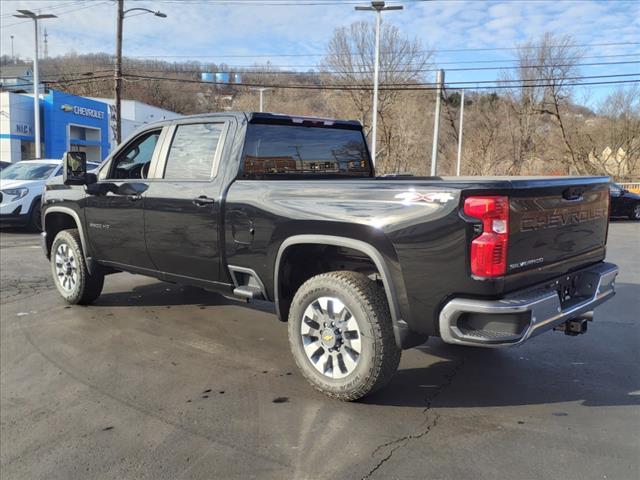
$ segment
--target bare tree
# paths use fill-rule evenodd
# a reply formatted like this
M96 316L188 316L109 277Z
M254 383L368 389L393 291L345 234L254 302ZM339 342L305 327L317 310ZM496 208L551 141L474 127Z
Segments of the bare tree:
M574 42L569 35L559 36L547 33L537 42L529 42L521 46L518 51L516 74L503 74L503 78L514 86L506 93L511 105L506 119L510 134L510 142L512 161L510 173L519 174L525 165L538 159L546 152L540 151L540 147L544 147L546 135L545 116L551 117L559 129L564 147L564 157L573 169L581 173L585 170L586 160L578 157L572 144L565 117L569 112L573 87L579 74L578 64L583 55L582 51L572 46Z
M361 21L353 23L349 26L337 28L328 46L322 69L326 77L327 83L349 87L346 92L356 111L357 117L368 131L371 121L371 110L372 94L369 88L353 88L353 86L370 87L373 83L375 48L375 27L373 23ZM424 51L421 42L417 39L412 40L404 37L399 29L391 24L384 24L381 31L380 46L380 86L378 105L378 112L381 130L378 151L381 171L391 168L390 150L392 147L390 142L396 128L401 128L395 119L387 118L391 110L391 106L397 99L400 91L383 88L387 85L412 85L422 80L432 54L430 51Z
M633 181L640 178L640 88L636 85L627 88L621 87L610 93L602 102L598 111L599 115L589 119L585 122L576 122L569 127L573 133L572 138L574 149L581 158L587 158L594 172L610 175L619 180L628 180Z

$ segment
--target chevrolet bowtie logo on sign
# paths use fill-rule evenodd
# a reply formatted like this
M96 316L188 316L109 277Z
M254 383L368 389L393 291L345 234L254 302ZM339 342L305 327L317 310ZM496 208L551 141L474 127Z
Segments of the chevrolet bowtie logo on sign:
M61 106L61 110L65 111L66 112L72 112L73 110L73 106L66 104L65 104Z

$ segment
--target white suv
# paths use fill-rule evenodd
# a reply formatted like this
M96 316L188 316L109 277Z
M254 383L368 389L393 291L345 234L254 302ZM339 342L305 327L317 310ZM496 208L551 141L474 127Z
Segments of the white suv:
M43 159L39 160L28 160L17 162L3 169L0 173L0 221L1 225L27 226L36 231L41 231L41 197L47 181L52 178L62 174L62 160L56 159ZM100 164L87 162L87 171L97 168Z

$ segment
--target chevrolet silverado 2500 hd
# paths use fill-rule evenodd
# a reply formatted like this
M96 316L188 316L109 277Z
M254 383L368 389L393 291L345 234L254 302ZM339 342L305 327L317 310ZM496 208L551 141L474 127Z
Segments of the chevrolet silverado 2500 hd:
M327 395L348 401L360 398L386 385L397 368L401 352L435 335L452 344L483 347L514 346L553 328L569 334L583 333L595 307L613 296L617 266L604 262L608 225L609 193L607 177L376 177L360 123L257 113L224 113L174 119L146 126L117 148L95 174L86 171L86 158L77 153L67 153L63 178L48 185L43 198L43 244L58 291L68 303L88 304L100 297L105 275L125 270L171 282L194 285L244 299L274 301L279 319L288 322L289 340L295 362L309 382Z

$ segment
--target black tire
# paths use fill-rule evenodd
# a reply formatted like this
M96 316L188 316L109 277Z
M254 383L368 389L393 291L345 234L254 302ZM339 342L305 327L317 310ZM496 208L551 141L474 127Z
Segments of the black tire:
M629 219L632 220L640 221L640 203L636 203L638 204L633 205L631 209L631 211L629 215Z
M33 231L38 232L42 231L41 206L41 199L39 198L34 201L32 206L30 215L29 220L28 228Z
M54 282L60 294L68 304L90 304L100 296L104 282L104 274L100 272L89 273L86 266L78 230L74 229L60 231L56 236L51 247L51 266ZM65 266L69 264L68 271L70 276L75 274L73 283L70 279L64 280L64 276L59 275L59 265ZM62 258L71 260L67 262L59 262ZM67 254L58 255L62 246L62 252L67 252Z
M401 356L401 350L396 345L388 303L383 288L363 274L347 271L337 271L314 276L302 285L296 293L291 305L288 322L289 341L293 356L301 372L313 387L330 397L345 401L357 400L378 390L386 385L396 372ZM357 323L360 337L360 352L356 363L352 371L342 378L331 378L319 371L305 351L301 329L306 310L321 297L330 297L338 299L349 311ZM341 355L333 347L334 354Z

